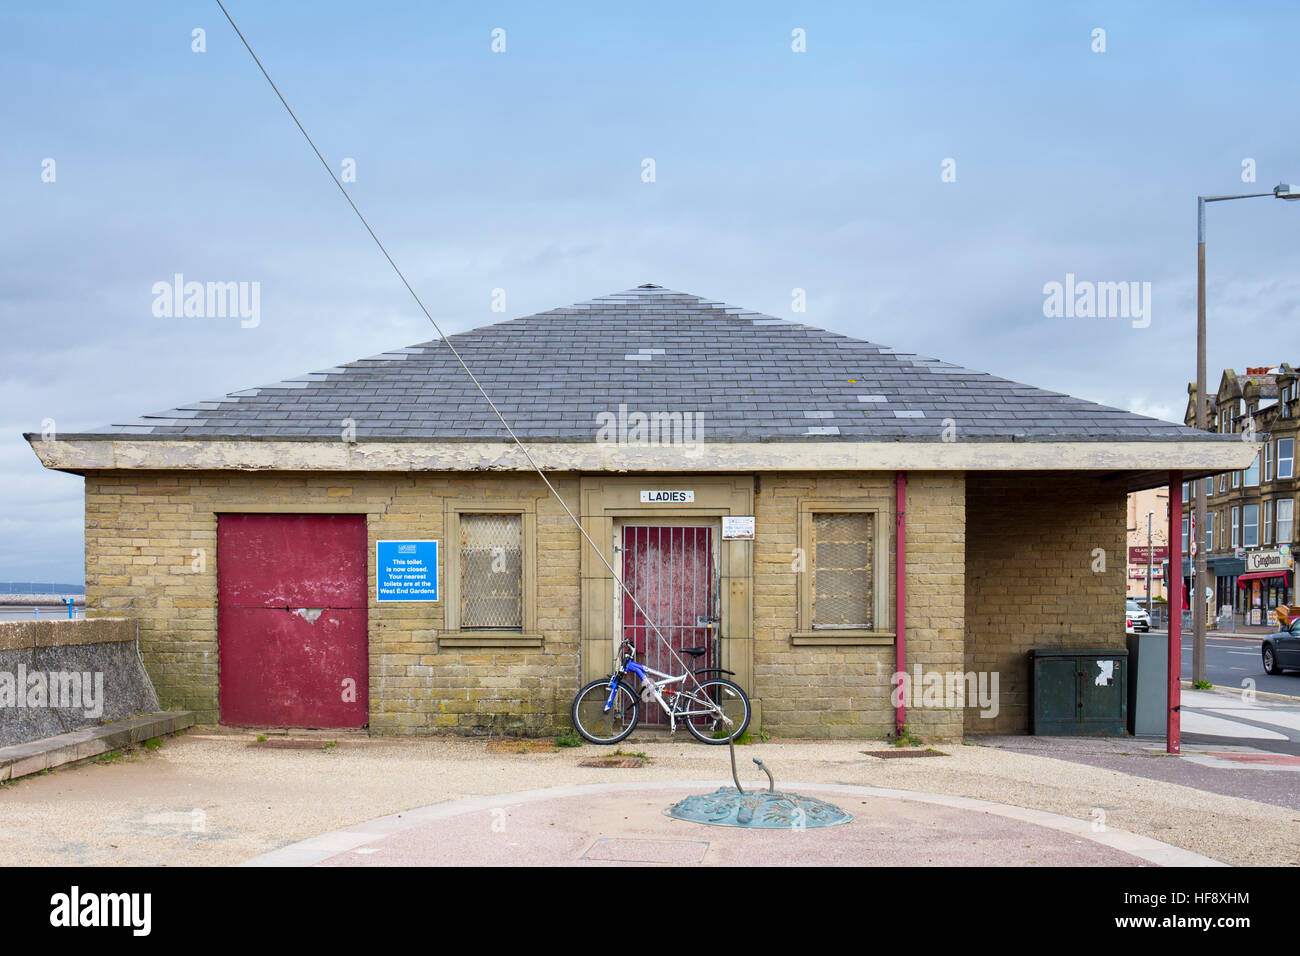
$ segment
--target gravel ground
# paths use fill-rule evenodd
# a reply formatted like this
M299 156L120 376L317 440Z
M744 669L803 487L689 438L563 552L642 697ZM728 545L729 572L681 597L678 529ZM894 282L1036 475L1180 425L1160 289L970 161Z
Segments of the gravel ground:
M293 842L390 813L452 799L572 784L636 780L717 779L720 785L730 780L726 749L706 747L685 739L624 742L622 750L644 752L652 762L641 769L578 768L579 759L610 753L608 748L585 747L552 752L500 753L481 740L336 737L338 746L323 748L324 736L300 749L253 747L254 735L198 727L152 751L136 750L113 762L86 764L0 786L0 865L230 865ZM759 755L775 775L778 788L783 780L865 785L961 795L1049 811L1138 833L1235 865L1300 865L1300 812L1089 765L973 744L941 747L948 756L922 759L879 759L861 752L883 746L872 742L771 741L736 749L745 785L765 782L749 759Z

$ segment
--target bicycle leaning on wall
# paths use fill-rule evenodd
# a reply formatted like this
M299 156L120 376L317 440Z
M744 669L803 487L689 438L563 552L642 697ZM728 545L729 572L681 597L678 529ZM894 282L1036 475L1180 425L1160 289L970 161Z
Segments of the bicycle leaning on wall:
M572 706L572 717L575 728L588 741L598 744L615 744L630 735L639 721L641 704L655 700L668 718L671 733L681 721L693 736L706 744L724 744L743 735L750 721L751 709L748 697L737 684L718 675L718 668L704 668L674 676L637 663L634 643L623 640L610 677L590 682L577 693ZM635 692L623 678L629 673L641 681L641 693ZM695 658L705 653L708 648L687 648L684 653ZM696 685L693 690L686 687L688 677Z

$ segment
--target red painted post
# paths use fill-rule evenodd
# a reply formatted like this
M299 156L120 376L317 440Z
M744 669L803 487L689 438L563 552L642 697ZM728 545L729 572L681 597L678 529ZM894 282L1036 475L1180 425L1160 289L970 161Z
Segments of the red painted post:
M1183 505L1182 496L1182 471L1171 471L1169 477L1169 549L1170 582L1168 606L1169 615L1167 665L1167 753L1180 754L1181 639L1182 635L1181 618L1183 601L1181 531ZM1190 600L1196 600L1197 596L1194 592Z
M903 675L906 671L906 494L907 483L906 472L899 470L896 474L896 504L895 565L896 587L895 603L896 613L896 672ZM906 721L906 701L901 694L896 709L896 733L901 734Z

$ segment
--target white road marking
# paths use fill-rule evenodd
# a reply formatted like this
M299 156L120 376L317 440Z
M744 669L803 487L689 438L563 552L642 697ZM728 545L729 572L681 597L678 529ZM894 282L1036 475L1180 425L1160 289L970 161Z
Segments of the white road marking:
M1214 708L1212 712L1228 717L1238 717L1279 727L1300 730L1300 711L1293 708L1284 709L1260 707L1241 706L1231 707Z
M1269 740L1289 740L1286 735L1221 718L1197 713L1184 709L1181 712L1181 729L1183 733L1223 737Z

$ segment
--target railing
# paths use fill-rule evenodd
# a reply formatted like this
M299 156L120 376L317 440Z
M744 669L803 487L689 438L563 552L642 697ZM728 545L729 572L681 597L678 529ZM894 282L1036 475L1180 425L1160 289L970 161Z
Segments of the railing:
M70 599L66 599L63 603L56 604L10 603L0 602L0 621L29 620L85 619L85 606Z
M1246 617L1238 615L1231 605L1222 607L1217 615L1207 621L1207 627L1226 632L1232 632L1236 630L1239 624L1243 625L1249 623ZM1161 630L1166 630L1168 626L1168 606L1157 604L1150 613L1152 629ZM1192 613L1190 609L1182 609L1182 624L1185 632L1190 631L1192 623Z

